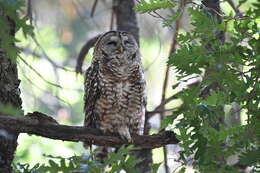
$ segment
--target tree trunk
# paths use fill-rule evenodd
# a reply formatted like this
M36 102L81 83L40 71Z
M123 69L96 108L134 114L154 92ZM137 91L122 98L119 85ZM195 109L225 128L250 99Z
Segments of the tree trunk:
M114 5L114 9L116 16L117 26L117 30L120 30L127 31L133 35L138 43L139 45L139 30L137 21L136 14L133 8L134 8L135 5L134 0L114 0L115 6Z
M114 0L114 11L116 16L117 30L122 30L127 31L132 34L135 38L139 46L139 31L136 14L133 8L134 8L135 5L134 0ZM139 171L143 173L147 173L151 172L151 170L150 166L152 163L152 154L150 149L141 149L143 150L134 151L133 153L138 159L142 160L141 162L136 165L136 167ZM148 123L145 123L145 134L148 134L150 129Z
M22 103L20 96L20 92L19 87L20 82L18 78L17 69L17 68L16 64L11 61L10 56L9 58L0 46L0 108L1 106L0 112L1 114L1 111L7 111L3 109L16 109L21 111L21 107ZM12 171L11 164L13 160L15 151L17 146L17 140L18 134L13 132L4 130L5 129L0 129L0 172L3 173L11 173ZM15 32L15 26L14 22L9 19L8 20L9 30L5 33L11 36L14 36ZM0 38L0 42L4 40ZM2 14L0 11L0 15Z

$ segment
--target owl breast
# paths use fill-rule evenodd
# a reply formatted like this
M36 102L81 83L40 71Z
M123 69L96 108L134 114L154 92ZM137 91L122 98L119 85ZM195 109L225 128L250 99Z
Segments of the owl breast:
M141 73L136 73L126 80L118 80L111 78L106 77L101 74L100 79L100 85L102 89L101 97L97 100L96 107L96 114L100 115L100 121L97 127L106 132L106 131L110 132L119 133L139 134L143 134L144 116L144 108L145 110L144 104L145 100L144 94L145 88L145 82L142 78ZM127 139L127 134L123 134Z

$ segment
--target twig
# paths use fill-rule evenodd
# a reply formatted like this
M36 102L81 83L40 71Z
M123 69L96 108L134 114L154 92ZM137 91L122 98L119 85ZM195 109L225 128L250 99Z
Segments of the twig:
M144 70L145 72L149 70L149 69L157 60L158 59L161 52L162 47L161 40L159 37L159 49L157 54L151 63L146 66Z
M53 82L49 81L42 76L37 70L20 56L18 56L21 61L27 66L35 73L37 73L35 74L41 78L39 79L41 79L47 83L51 85L62 89L69 90L74 90L82 92L80 91L82 90L80 90L69 88L62 87L62 86Z
M185 5L190 4L201 7L202 5L204 9L211 10L212 12L223 19L221 20L238 20L253 19L249 16L243 16L242 13L236 13L238 14L234 17L227 17L219 12L215 9L213 8L207 7L203 4L199 4L195 2L189 1L185 2ZM163 20L163 21L167 21L168 20L157 12L155 11L151 12L148 12L148 14L156 18L159 18ZM174 1L172 0L172 2L177 3L179 3L179 1ZM138 0L135 0L139 3L142 3ZM240 6L236 7L236 9L240 8L238 7ZM169 26L169 27L173 28L170 26Z
M29 54L35 57L47 59L46 60L52 64L50 65L52 65L57 68L61 69L65 71L72 72L76 72L73 70L71 70L61 66L57 64L49 57L44 54L43 55L41 54L36 53L36 52L31 50L31 49L24 47L19 47L23 53L28 55Z
M164 102L166 94L166 90L168 85L169 71L170 68L168 64L166 68L164 83L163 84L162 94L161 103ZM166 146L163 147L164 161L165 173L169 173L168 160L167 154L167 150ZM162 121L164 119L165 113L166 112L162 112L160 115L160 120ZM176 38L174 37L173 43L172 46L173 47ZM165 109L165 105L164 106L163 104L162 109ZM178 32L176 28L176 30L175 33ZM170 50L170 54L172 53ZM176 34L174 34L175 37ZM177 20L176 23L177 25Z
M79 7L80 5L82 8L83 4L77 4L81 2L80 1L76 1L78 3L76 3L75 4L75 0L70 1L72 2L75 7L76 11L78 16L85 25L89 26L89 24L90 23L86 22L91 20L94 24L96 27L96 28L100 28L100 26L98 25L96 21L88 17L90 16L87 15L83 15L80 10ZM87 17L88 19L88 20L86 19Z
M159 113L163 113L173 111L177 109L175 108L171 108L173 109L160 109L152 111L146 111L146 115L147 113L149 118L150 117L154 115L155 114Z
M44 58L45 58L55 67L56 66L57 67L56 63L48 56L46 52L35 37L32 37L33 40L38 47L42 52L44 56Z
M56 84L47 80L35 69L28 63L20 56L19 57L18 55L19 59L21 59L24 64L26 65L34 72L44 81L49 84L59 88L63 88L64 89L61 85Z
M241 14L241 13L238 7L237 8L232 0L227 0L227 1L234 11L235 11L236 15Z
M46 92L46 90L43 89L35 84L30 78L26 76L26 74L23 69L24 68L20 68L20 69L22 72L23 77L33 86L42 91ZM57 95L53 95L51 92L47 92L48 93L52 96L56 98L58 100L66 104L71 108L72 108L72 105L68 102L61 98Z
M115 0L113 0L113 3L112 1L113 5L111 11L111 15L110 26L110 30L113 30L114 28L114 20L115 12L116 8L115 10L116 7L115 2L116 4Z
M179 99L178 98L176 95L183 93L185 90L186 89L190 88L192 86L197 85L201 82L200 80L196 80L194 81L191 83L190 83L184 88L171 96L167 98L151 111L147 111L147 117L148 119L152 117L153 115L157 113L157 111L166 110L162 108L164 107L164 106L170 102L175 99ZM197 77L192 77L190 78L185 80L185 81L191 79L195 78Z
M175 29L176 29L173 36L173 39L171 47L169 54L170 57L176 50L177 43L177 39L178 33L180 26L180 21L182 17L182 12L178 19L176 19L175 24ZM162 97L161 102L162 104L165 100L166 96L166 92L168 84L169 78L169 73L170 67L167 63L167 66L165 75L164 84L163 82ZM169 173L168 162L167 153L167 149L165 145L163 148L164 158L165 173ZM162 120L164 118L165 114L165 112L164 112L160 114L160 119ZM184 5L183 3L180 3L180 6L179 9L180 7L183 13ZM162 108L165 109L165 105L163 105Z
M166 99L162 102L156 107L151 111L149 112L157 112L157 111L162 109L162 107L171 101L175 99L177 99L179 98L174 95L176 94L173 95L170 97ZM147 119L151 118L155 113L149 113L148 111Z
M95 12L96 7L98 2L98 0L95 0L91 10L91 15L89 16L93 17Z
M83 73L82 68L83 62L85 57L88 53L90 49L91 48L93 47L100 36L101 35L98 35L96 36L91 39L87 41L81 49L77 59L76 69L76 73L81 73L81 74Z
M26 15L29 19L30 25L32 25L32 19L33 21L32 12L32 4L31 0L27 0L27 14Z
M160 147L167 144L175 144L179 142L176 138L174 133L170 131L165 131L161 133L153 135L146 135L142 136L138 135L132 135L133 143L129 143L126 141L121 139L118 135L114 134L104 134L98 129L76 126L72 126L62 125L58 124L53 118L45 114L38 112L34 112L23 116L16 116L0 115L0 128L13 132L20 133L27 133L58 140L78 142L80 141L89 142L95 145L103 146L118 147L122 146L124 144L132 144L140 148L155 148Z

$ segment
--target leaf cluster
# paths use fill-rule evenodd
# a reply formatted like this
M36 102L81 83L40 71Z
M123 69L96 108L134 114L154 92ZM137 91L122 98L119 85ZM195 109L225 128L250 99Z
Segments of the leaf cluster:
M20 51L15 45L16 42L20 42L15 37L15 33L21 30L26 38L28 36L33 36L33 26L29 24L27 24L28 18L27 16L21 17L21 15L23 12L24 4L25 4L24 0L0 0L0 43L1 51L5 52L9 58L13 61L15 61Z
M135 8L136 11L142 13L154 12L155 11L159 9L161 9L172 8L176 6L176 3L175 3L170 0L149 0L151 1L140 0L140 2Z
M177 95L183 102L179 109L162 121L162 129L175 121L176 126L174 129L178 134L180 145L184 150L180 153L181 157L180 161L185 165L188 158L194 158L193 167L200 172L224 173L222 172L236 173L241 172L240 168L228 164L229 159L235 156L239 157L238 163L246 167L252 166L255 169L259 167L260 161L259 143L260 139L260 106L259 102L260 98L260 52L259 35L260 21L260 1L258 0L243 14L250 17L239 20L222 20L220 15L212 13L207 9L197 6L188 7L188 11L191 21L191 32L184 32L178 36L179 49L169 57L168 65L173 67L177 72L177 79L181 80L189 77L194 74L202 76L203 80L199 85L193 86ZM229 125L225 122L226 116L233 116L232 113L225 112L225 107L234 103L240 105L240 109L235 111L241 111L245 112L246 120L243 124L237 124ZM138 8L139 12L150 12L160 9L171 8L168 4L160 7L160 3L168 1L154 2L150 3L142 1ZM226 36L226 40L224 42L224 32ZM238 3L243 4L245 0ZM230 14L231 19L235 17Z
M141 173L135 169L136 164L140 162L140 160L134 157L132 154L128 155L128 154L137 149L132 146L127 147L123 147L119 148L116 152L110 152L107 158L100 162L91 158L94 156L85 156L87 155L79 156L73 156L69 158L56 157L49 155L45 157L49 157L48 164L37 164L32 167L28 164L23 164L19 163L14 165L15 173L58 173L56 172L70 173L116 173L122 170L133 173ZM157 166L153 166L155 173L157 170L159 165Z

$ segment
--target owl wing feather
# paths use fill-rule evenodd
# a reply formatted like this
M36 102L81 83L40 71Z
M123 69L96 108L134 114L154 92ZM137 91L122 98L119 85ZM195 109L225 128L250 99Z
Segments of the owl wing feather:
M85 116L85 120L84 124L86 127L97 128L97 120L99 120L99 116L94 112L96 103L101 94L101 89L99 85L98 71L99 69L98 64L97 62L93 62L91 66L87 69L85 76L84 86L85 88L84 103L85 101L84 108Z

